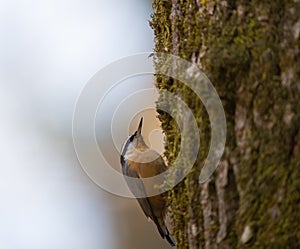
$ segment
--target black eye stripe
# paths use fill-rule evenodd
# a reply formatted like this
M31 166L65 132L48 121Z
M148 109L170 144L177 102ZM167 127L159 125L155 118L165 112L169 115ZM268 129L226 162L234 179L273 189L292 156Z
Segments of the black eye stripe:
M135 132L134 134L130 136L130 139L129 137L130 142L132 142L136 134Z
M124 156L128 148L129 144L133 141L136 136L136 131L135 133L128 137L125 144L124 145L121 152L121 156Z

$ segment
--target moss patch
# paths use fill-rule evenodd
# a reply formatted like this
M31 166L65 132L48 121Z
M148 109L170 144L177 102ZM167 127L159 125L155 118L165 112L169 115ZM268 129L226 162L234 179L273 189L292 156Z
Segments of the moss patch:
M227 123L227 152L223 158L229 162L229 180L234 183L225 187L228 206L232 206L233 216L227 226L227 235L218 246L234 248L295 248L300 242L300 234L298 230L300 194L299 155L294 152L297 144L295 137L299 133L300 119L300 58L299 54L300 48L299 36L295 38L295 26L299 20L300 8L292 1L233 1L205 1L187 0L167 1L153 0L154 13L151 24L155 34L155 51L174 53L183 58L198 64L214 85L220 96L226 113ZM211 225L205 229L200 194L203 188L197 182L203 160L207 154L210 130L209 121L201 102L180 82L161 75L156 75L156 86L160 89L165 89L179 95L192 109L201 130L200 138L201 145L197 161L187 178L169 193L169 200L174 222L175 236L178 242L178 248L189 248L189 234L190 224L195 224L199 229L195 239L199 248L206 243L205 231L216 237L220 228L217 204L218 197L214 188L214 179L210 182L209 197L212 207ZM160 119L167 138L166 156L170 165L174 162L181 142L177 126L169 115L158 110ZM246 224L252 228L254 235L249 244L241 244L240 238ZM163 103L165 99L161 95L158 101Z

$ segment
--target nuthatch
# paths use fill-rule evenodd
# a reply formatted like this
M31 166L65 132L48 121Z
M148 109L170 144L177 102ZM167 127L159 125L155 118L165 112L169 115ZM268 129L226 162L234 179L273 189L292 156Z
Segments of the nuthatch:
M165 171L167 168L161 156L156 151L149 148L145 143L141 132L142 128L143 118L141 118L137 131L128 138L123 145L120 158L121 160L122 171L125 176L137 178L138 179L152 177ZM167 206L164 194L161 194L147 197L147 188L141 180L137 185L127 183L129 188L134 195L138 192L143 194L144 197L137 198L137 200L147 218L152 220L156 225L159 232L162 238L167 240L172 246L175 246L175 240L172 238L164 221L167 209ZM140 158L142 157L148 157L146 158ZM148 160L152 158L154 160ZM147 153L140 153L145 152Z

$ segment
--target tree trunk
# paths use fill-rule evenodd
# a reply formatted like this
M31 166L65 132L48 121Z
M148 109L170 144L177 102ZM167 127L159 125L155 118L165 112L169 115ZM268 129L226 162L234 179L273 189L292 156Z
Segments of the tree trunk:
M201 131L200 137L201 145L197 161L189 175L169 193L170 206L176 240L180 248L299 248L300 240L300 61L300 4L298 0L251 1L235 0L214 1L208 0L153 0L154 12L151 24L155 34L155 51L171 53L197 64L212 82L220 97L226 114L227 128L227 138L226 147L218 169L208 181L203 184L198 183L199 172L209 147L210 129L208 118L200 101L195 101L194 95L180 82L161 75L156 76L157 89L166 89L180 95L193 111ZM166 155L170 165L174 161L179 148L180 135L177 130L177 126L170 116L158 110L160 119L167 138Z

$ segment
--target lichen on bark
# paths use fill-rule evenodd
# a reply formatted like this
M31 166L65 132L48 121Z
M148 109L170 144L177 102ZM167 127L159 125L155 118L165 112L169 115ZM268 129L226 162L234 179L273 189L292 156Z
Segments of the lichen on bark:
M156 75L156 86L160 89L165 89L179 95L191 108L201 130L200 137L201 145L197 160L190 174L168 194L174 226L174 233L178 243L178 248L296 248L300 243L299 221L300 217L300 34L300 3L295 0L256 1L232 0L223 1L195 0L177 0L167 1L153 0L154 12L151 23L155 36L155 51L172 53L197 64L209 78L215 87L222 101L227 121L227 141L224 155L217 171L207 183L200 185L197 180L209 147L210 129L209 120L200 100L195 98L192 92L180 82L162 75ZM171 167L180 147L180 135L174 120L167 114L158 110L160 120L167 139L166 156ZM157 102L165 101L162 95Z

